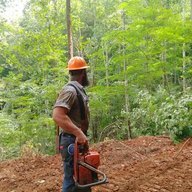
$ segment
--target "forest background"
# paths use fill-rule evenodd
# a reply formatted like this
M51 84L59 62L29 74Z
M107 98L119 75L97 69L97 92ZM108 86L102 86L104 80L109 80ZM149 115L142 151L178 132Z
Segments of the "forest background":
M175 142L192 135L192 4L192 0L79 0L72 0L71 5L71 15L74 51L74 55L84 56L90 67L88 74L91 84L87 90L90 99L91 119L89 136L91 142L97 142L107 138L122 139L128 139L144 135L165 135L171 137ZM25 148L47 154L53 154L55 150L55 126L51 116L54 103L58 93L68 80L68 73L66 69L68 57L68 52L66 10L66 0L29 0L25 7L23 16L19 21L9 22L1 17L0 22L0 143L0 160L19 156ZM7 6L8 0L0 0L0 12Z

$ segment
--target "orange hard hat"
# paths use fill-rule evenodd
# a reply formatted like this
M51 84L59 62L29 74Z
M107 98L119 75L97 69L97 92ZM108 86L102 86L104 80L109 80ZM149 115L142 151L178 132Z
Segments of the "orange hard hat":
M76 56L74 57L73 57L69 60L68 64L68 68L66 69L71 70L78 70L85 69L89 67L86 62L82 57Z

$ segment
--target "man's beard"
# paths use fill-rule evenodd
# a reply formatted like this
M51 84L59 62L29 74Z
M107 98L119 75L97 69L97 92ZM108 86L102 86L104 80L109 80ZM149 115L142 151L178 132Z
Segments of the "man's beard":
M84 87L89 86L89 82L88 77L86 72L85 71L82 81L82 86Z

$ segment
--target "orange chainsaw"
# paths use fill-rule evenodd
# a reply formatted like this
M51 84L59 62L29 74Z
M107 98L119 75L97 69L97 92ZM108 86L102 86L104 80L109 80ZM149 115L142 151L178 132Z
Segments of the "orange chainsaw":
M85 146L80 145L76 142L75 141L74 148L74 179L77 187L80 188L86 188L102 184L107 183L107 179L106 175L102 172L98 170L98 168L100 164L100 156L98 152L96 151L91 151L88 149L88 145L83 145Z

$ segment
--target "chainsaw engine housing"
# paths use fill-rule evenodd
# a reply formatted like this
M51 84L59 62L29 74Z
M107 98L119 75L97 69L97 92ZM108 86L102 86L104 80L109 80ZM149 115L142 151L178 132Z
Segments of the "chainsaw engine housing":
M84 146L84 150L81 149L80 145L77 144L77 142L75 142L74 153L74 179L77 187L80 188L87 188L98 185L103 184L107 182L107 178L105 174L102 172L98 170L98 168L100 164L100 154L96 151L89 151L88 144L85 148ZM102 178L98 179L98 175L102 176Z
M93 171L85 167L80 164L78 166L79 171L78 169L79 177L78 175L79 180L79 184L83 185L92 183L97 181L98 179L97 173L96 173ZM85 163L95 168L96 170L99 167L100 163L100 157L99 153L94 151L90 151L90 152L87 153L89 154L81 155L80 155L79 159L80 161Z

